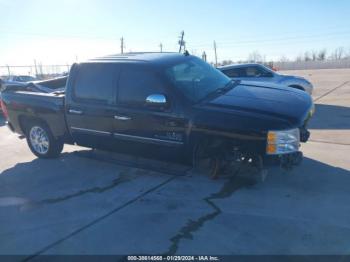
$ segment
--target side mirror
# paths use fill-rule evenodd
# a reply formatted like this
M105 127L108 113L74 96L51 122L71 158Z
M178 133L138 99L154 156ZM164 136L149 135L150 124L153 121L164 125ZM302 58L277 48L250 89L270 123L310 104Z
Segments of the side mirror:
M146 105L153 108L163 109L167 107L168 103L167 98L162 94L150 94L146 99Z

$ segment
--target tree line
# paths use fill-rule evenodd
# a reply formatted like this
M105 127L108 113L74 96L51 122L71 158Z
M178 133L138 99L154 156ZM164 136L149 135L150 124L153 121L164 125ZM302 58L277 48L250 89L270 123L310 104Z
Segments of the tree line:
M291 62L314 61L337 60L350 59L350 47L347 51L344 47L338 47L330 51L326 49L317 50L313 50L307 51L297 56L293 59L291 59L285 56L281 56L276 62ZM258 51L254 51L249 54L246 60L241 60L235 62L231 60L223 60L219 65L226 65L236 63L266 63L266 56L262 54Z

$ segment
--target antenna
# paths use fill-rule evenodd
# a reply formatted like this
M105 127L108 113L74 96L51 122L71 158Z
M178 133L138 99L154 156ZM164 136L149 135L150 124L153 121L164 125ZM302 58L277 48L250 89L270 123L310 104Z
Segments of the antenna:
M185 51L185 46L184 35L184 31L182 31L180 37L179 36L180 40L178 41L179 47L179 53L181 53L182 49L183 46Z

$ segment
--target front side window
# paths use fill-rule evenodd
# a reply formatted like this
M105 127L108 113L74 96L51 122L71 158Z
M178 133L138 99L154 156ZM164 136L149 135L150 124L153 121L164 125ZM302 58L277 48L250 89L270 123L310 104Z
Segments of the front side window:
M258 67L247 67L246 70L246 76L249 77L259 77L261 74L261 72L260 72Z
M223 73L229 77L233 78L238 77L242 77L242 75L243 75L241 71L243 71L239 68L230 68L232 69L227 69L223 70Z
M174 85L177 88L192 102L197 102L203 99L208 95L216 90L224 87L232 80L224 74L207 63L200 59L195 57L190 57L187 61L183 62L173 65L166 69L166 75Z
M263 68L259 66L249 66L251 67L246 67L245 70L246 77L263 77L268 76L269 72L268 70Z
M130 64L126 65L123 65L120 76L118 92L118 104L130 107L142 108L145 107L146 98L150 95L155 94L161 94L166 95L164 91L162 82L157 73L146 65L138 64Z
M79 100L92 101L97 103L110 104L114 103L115 99L116 89L116 78L118 73L116 65L111 63L110 64L96 63L90 63L88 64L80 64L78 68L78 72L77 77L75 81L74 92L74 97Z

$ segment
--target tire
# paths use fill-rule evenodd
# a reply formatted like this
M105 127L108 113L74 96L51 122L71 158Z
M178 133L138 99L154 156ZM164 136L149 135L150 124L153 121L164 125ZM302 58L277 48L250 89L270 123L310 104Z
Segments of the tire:
M29 123L29 124L26 128L26 137L27 143L29 147L33 154L40 158L48 159L49 158L55 158L59 157L59 156L62 151L64 146L63 141L59 139L55 139L51 131L48 126L44 123L39 121L34 121Z
M212 179L217 179L220 171L220 168L221 162L219 158L212 155L211 156L207 154L207 144L205 143L198 143L193 149L193 159L192 163L194 172L203 176L205 176Z

